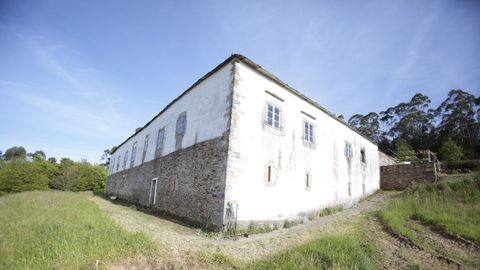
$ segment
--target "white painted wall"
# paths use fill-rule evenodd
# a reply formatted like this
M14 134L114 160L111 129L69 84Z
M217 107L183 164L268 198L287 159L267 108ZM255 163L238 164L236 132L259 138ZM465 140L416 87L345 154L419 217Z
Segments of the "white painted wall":
M238 203L238 220L278 220L295 217L298 213L337 204L349 204L379 189L378 147L325 113L243 63L236 64L238 69L236 75L237 83L233 90L239 97L239 115L237 120L232 122L227 179L226 200ZM279 105L282 110L282 133L265 126L265 108L267 102ZM315 125L315 148L307 147L303 140L303 119L307 119ZM278 168L278 178L274 186L265 183L265 166L270 163ZM353 156L349 167L344 152L345 141L351 142L353 149ZM305 187L305 175L308 170L313 178L311 189L307 191ZM366 163L360 162L360 150L363 146L366 152ZM283 102L266 93L265 89L282 98ZM352 195L348 194L348 181L352 181ZM316 118L314 121L300 112L304 111ZM365 194L362 187L365 183Z
M183 139L182 148L188 147L200 142L216 138L222 135L228 129L229 109L230 103L228 98L231 93L231 65L226 65L197 85L185 95L175 102L171 106L140 132L130 139L116 150L112 156L112 163L113 167L109 169L109 175L123 170L122 166L125 153L128 149L128 156L126 168L130 168L131 155L134 142L137 141L137 148L134 166L141 165L145 136L150 133L150 135L145 162L154 159L158 130L165 127L165 142L163 150L163 156L175 151L175 129L177 118L182 112L187 111L187 125L185 135ZM118 171L116 169L119 156L121 162Z

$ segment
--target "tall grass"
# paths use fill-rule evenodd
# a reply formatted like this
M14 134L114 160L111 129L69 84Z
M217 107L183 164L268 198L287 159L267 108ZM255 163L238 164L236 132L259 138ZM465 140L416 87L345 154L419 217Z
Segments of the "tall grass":
M49 191L32 191L0 197L0 269L93 269L97 260L104 262L117 258L156 250L153 243L140 233L128 233L110 220L98 208L95 204L88 199L89 194Z
M432 225L439 229L452 234L457 234L474 241L480 244L480 173L467 176L460 180L447 181L434 184L421 184L415 185L407 189L401 197L391 202L387 207L380 211L379 215L383 222L389 226L395 231L413 241L417 239L414 231L408 225L409 219L414 219L426 224Z
M359 231L349 235L334 235L324 236L298 246L288 249L269 258L262 260L256 261L246 266L247 269L342 269L378 269L378 262L375 258L377 254L377 250L373 242L369 240Z

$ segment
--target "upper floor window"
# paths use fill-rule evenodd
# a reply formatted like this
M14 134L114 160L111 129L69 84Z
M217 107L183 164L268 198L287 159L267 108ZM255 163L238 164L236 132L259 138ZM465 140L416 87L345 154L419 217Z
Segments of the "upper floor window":
M143 149L142 158L142 164L144 163L146 156L146 155L148 148L149 139L149 135L148 133L145 137L144 145Z
M155 158L158 158L162 156L163 152L164 143L165 135L165 128L161 128L158 132L156 146L155 154Z
M304 123L304 140L308 142L314 143L314 126L310 123L306 121Z
M127 150L124 155L123 166L124 171L126 168L128 157L128 150Z
M351 159L353 155L352 148L352 146L350 142L345 142L345 147L344 152L345 156L347 159Z
M360 151L361 157L361 161L362 163L366 163L366 156L365 149L361 149Z
M117 155L116 167L116 171L120 170L119 169L119 167L121 159L121 153L118 157Z
M115 158L113 157L111 157L110 160L109 172L110 174L113 173L115 166Z
M270 104L268 104L267 107L267 117L266 121L267 125L268 125L274 128L279 129L281 128L281 112L280 108L274 105Z
M135 159L136 155L137 147L137 142L135 141L132 147L132 150L130 164L130 168L134 166Z
M182 148L182 144L183 138L185 134L187 125L187 114L186 112L182 112L178 117L177 119L175 133L175 140L176 138L175 145L175 149L178 150Z

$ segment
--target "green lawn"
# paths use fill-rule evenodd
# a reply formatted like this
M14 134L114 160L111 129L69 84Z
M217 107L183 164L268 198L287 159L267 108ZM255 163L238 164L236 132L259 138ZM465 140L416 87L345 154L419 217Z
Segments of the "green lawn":
M8 195L0 197L0 269L93 269L98 259L101 265L109 261L141 253L154 252L156 248L153 243L142 234L138 233L129 233L108 219L89 198L92 194L52 191L34 191Z
M414 230L408 224L410 219L414 219L423 223L432 225L451 234L457 234L474 241L480 244L480 173L472 175L468 175L460 179L447 181L443 181L439 183L426 185L415 185L406 190L404 194L399 198L393 201L385 208L380 213L380 219L395 231L413 241L417 240Z

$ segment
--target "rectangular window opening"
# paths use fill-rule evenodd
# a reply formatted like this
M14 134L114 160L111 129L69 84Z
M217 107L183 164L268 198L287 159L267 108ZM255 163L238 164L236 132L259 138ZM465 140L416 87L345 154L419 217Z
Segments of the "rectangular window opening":
M274 105L270 104L268 104L267 107L267 117L266 121L267 125L276 129L280 129L281 127L281 112L280 108Z
M363 150L362 148L360 152L361 156L361 161L362 163L366 163L366 156L364 148Z
M310 123L306 121L304 123L304 140L308 142L314 143L314 128L313 124Z

